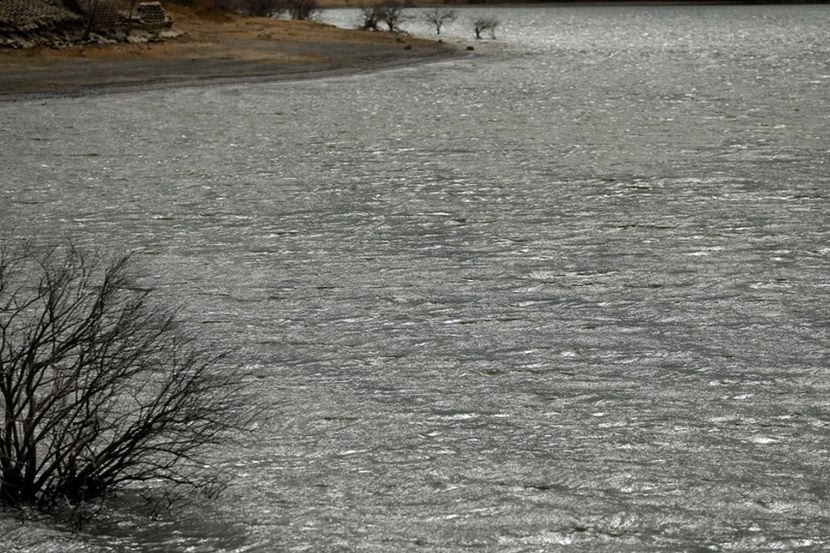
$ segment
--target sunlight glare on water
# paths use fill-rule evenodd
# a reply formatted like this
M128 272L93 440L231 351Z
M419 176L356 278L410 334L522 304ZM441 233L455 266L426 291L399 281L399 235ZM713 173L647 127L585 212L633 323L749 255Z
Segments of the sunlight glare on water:
M212 459L232 481L224 498L139 524L114 511L77 537L43 531L45 547L66 540L88 551L554 551L824 551L830 546L827 474L830 212L828 85L830 78L827 6L587 7L475 8L499 16L502 53L356 77L289 83L256 83L2 104L0 229L46 242L65 236L83 245L136 251L148 285L185 305L182 314L193 326L244 351L261 415L245 447L216 451ZM468 35L466 8L446 36Z

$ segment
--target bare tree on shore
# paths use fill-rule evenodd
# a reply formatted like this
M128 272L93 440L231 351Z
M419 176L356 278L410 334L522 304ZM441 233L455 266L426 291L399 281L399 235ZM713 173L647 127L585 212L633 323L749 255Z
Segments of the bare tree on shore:
M436 7L431 9L424 14L424 20L428 23L435 27L436 34L440 35L442 27L446 24L453 22L457 19L457 11L439 7Z
M403 2L390 1L386 1L376 4L364 6L361 9L362 24L361 22L360 29L378 31L381 23L385 23L389 32L401 32L401 24L411 17L405 13L406 6Z
M284 7L290 18L296 20L310 20L314 18L320 10L320 6L317 0L284 0Z
M474 31L476 40L480 40L482 38L481 34L486 31L489 31L491 38L495 39L495 30L500 23L497 18L490 16L480 16L473 20Z

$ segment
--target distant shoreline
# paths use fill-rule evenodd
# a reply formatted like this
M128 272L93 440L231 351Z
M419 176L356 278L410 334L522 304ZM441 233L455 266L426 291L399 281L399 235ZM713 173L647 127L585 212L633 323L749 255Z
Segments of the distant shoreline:
M366 45L353 45L329 59L303 62L272 62L260 60L233 61L210 58L157 61L124 60L120 61L97 60L81 64L71 60L52 60L32 66L21 64L14 67L4 66L0 53L0 105L4 103L58 97L74 97L125 92L253 82L278 82L355 75L462 57L463 51L442 45L434 48L421 48L412 53Z
M209 84L257 81L295 80L354 74L464 56L463 48L436 41L389 33L343 29L320 23L239 16L215 11L199 12L186 7L171 5L170 9L175 19L174 29L182 34L179 38L149 44L96 44L74 45L59 49L40 47L21 49L0 49L0 103L43 97L88 95L120 91L194 86Z
M169 3L175 21L174 28L182 33L182 38L151 44L79 45L61 49L42 47L18 50L0 48L0 103L43 97L86 95L119 91L193 86L232 82L294 80L354 74L468 55L461 46L389 33L341 29L325 24L239 16L213 11L206 13ZM702 5L799 5L829 4L830 0L795 1L791 0L559 0L532 3L490 2L442 4L439 7L525 6ZM347 3L361 0L323 0L324 9L354 8ZM428 7L428 3L415 0L418 7Z

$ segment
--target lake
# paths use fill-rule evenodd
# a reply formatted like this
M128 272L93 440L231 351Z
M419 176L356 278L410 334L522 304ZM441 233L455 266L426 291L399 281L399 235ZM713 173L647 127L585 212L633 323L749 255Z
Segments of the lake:
M467 8L445 32L446 40L470 39L473 14L493 14L501 21L493 54L370 74L309 81L208 86L0 104L0 226L5 236L30 236L40 242L67 240L108 251L134 250L145 283L182 305L181 317L205 336L239 348L257 400L258 421L243 445L218 452L211 461L231 483L219 501L182 508L151 522L111 512L77 535L32 525L23 531L38 552L64 548L92 552L461 552L826 551L830 546L830 51L830 5L805 6L575 6ZM326 13L327 21L353 26L356 11ZM427 35L429 27L414 20L403 27Z

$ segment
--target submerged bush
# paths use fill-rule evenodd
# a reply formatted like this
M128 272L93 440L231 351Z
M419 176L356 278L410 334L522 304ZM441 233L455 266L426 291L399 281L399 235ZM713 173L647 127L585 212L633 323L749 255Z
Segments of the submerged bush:
M32 504L45 511L66 503L78 505L125 487L152 488L161 483L199 487L207 481L200 455L206 446L221 442L226 431L239 426L240 386L237 375L219 366L226 354L206 349L182 329L168 309L150 301L150 292L137 287L130 275L130 258L124 255L104 262L69 247L42 251L32 247L0 244L0 443L0 500L6 505Z

